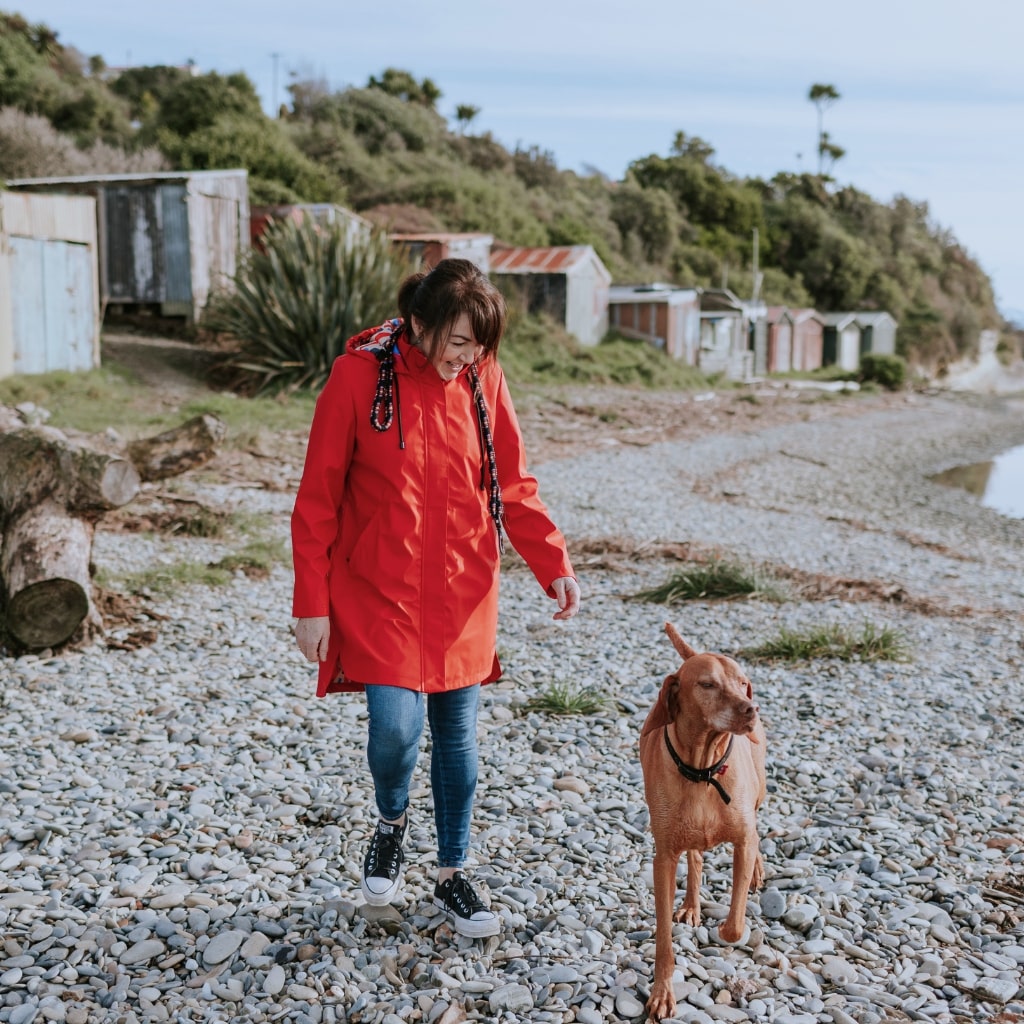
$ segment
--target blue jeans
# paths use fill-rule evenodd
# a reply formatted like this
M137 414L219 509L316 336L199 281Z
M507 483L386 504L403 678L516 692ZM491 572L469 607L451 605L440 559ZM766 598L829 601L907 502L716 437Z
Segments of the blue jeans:
M381 817L388 820L399 820L407 809L409 784L417 760L424 721L424 704L430 725L431 745L431 778L438 846L438 867L461 867L464 863L469 843L471 811L478 776L477 727L479 685L428 695L396 686L373 684L365 687L369 718L367 758L375 789L377 807Z

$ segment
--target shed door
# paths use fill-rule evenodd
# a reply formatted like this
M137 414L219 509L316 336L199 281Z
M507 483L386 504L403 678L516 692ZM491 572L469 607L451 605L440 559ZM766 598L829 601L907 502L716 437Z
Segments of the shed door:
M10 241L13 326L13 373L41 373L56 370L88 370L94 367L94 338L95 328L92 260L88 246L60 241L12 237Z
M165 274L162 238L162 211L156 188L110 186L105 189L104 203L106 239L107 298L114 302L139 303L157 303L162 301L165 288Z
M184 303L188 308L185 312L190 311L192 287L191 278L187 200L185 185L162 185L160 192L163 232L163 251L166 270L166 290L164 298L165 303Z

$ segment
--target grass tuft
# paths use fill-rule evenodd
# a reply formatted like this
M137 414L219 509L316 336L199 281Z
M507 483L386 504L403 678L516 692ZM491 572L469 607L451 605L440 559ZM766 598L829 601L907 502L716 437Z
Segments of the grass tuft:
M865 623L858 634L836 624L817 626L801 631L782 629L775 638L741 652L748 659L759 661L788 661L799 662L817 659L834 658L847 661L909 661L909 648L905 634L890 627L879 628L870 623Z
M771 600L784 600L784 591L779 581L762 570L745 566L733 561L712 559L706 562L692 563L672 576L668 581L660 586L631 595L631 599L671 605L690 600L726 599L744 597L759 597Z
M555 715L587 715L607 710L610 705L609 698L597 688L592 686L582 687L569 683L553 682L545 689L531 697L524 703L525 710Z

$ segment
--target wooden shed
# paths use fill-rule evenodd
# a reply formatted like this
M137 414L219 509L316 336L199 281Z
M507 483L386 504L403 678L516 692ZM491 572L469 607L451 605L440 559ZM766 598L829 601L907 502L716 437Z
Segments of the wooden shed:
M767 310L767 373L779 373L814 370L821 366L823 321L814 309L773 306Z
M836 312L823 315L823 345L822 366L837 366L841 369L854 372L859 368L861 336L860 326L855 312Z
M474 232L460 233L393 233L389 235L391 240L405 249L413 259L417 261L426 269L430 269L443 259L450 258L468 259L487 275L490 271L490 254L494 239L492 235Z
M698 289L685 289L666 284L654 283L647 285L625 286L612 286L608 292L609 312L609 327L628 337L644 339L687 365L697 366L700 332L700 294Z
M496 248L491 253L491 276L513 301L520 301L530 313L546 312L560 323L584 345L597 345L607 332L609 324L609 294L611 275L592 247L588 245Z
M38 195L0 192L0 378L16 374L28 374L62 370L89 370L99 365L99 276L95 200L89 197Z
M147 309L169 316L183 316L196 321L214 289L228 286L249 246L250 221L246 170L218 170L214 171L170 172L14 180L7 183L12 190L87 195L95 198L100 262L100 292L102 309Z
M860 327L860 354L871 353L893 355L896 350L896 338L897 322L887 311L859 311L855 314Z
M259 205L250 207L250 243L254 246L259 246L259 241L271 220L289 219L299 223L309 220L318 225L328 225L341 224L345 226L346 239L350 241L360 235L369 236L372 230L372 224L360 215L340 205L327 203L304 204Z
M736 295L727 289L709 289L701 291L700 302L700 340L698 365L706 375L721 374L730 379L742 380L753 374L753 352L750 347L749 321L743 304Z

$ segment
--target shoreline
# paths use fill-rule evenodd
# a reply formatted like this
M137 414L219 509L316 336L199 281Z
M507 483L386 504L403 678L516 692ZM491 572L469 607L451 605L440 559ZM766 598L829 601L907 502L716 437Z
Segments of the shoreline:
M905 1019L951 1024L1024 1014L1024 818L1020 748L1024 527L926 479L928 472L1024 436L1021 400L911 395L785 405L785 417L750 401L641 398L614 421L593 397L569 395L564 406L528 408L523 430L564 428L563 412L606 432L572 439L573 455L537 463L542 494L572 545L588 538L630 540L613 558L579 561L585 603L578 619L558 624L531 574L514 566L504 573L498 647L506 675L482 696L480 777L470 866L502 918L503 934L483 942L458 938L432 903L434 847L425 755L413 784L406 883L396 907L362 907L358 867L375 820L362 747L365 707L357 697L314 698L314 675L295 650L288 613L291 573L279 565L263 580L237 573L225 588L190 587L149 601L161 616L151 645L10 660L2 694L9 740L0 756L0 918L4 1024L43 1018L82 1024L190 1019L308 1024L516 1019L548 1024L594 1024L640 1020L655 961L650 839L636 750L640 728L665 674L678 665L662 626L670 618L694 647L730 652L745 660L768 731L769 797L759 816L767 887L750 898L744 944L718 945L713 926L727 911L731 864L727 846L706 855L702 925L673 929L679 1019L696 1024L872 1024ZM629 599L674 571L679 561L636 545L655 540L705 546L831 578L885 581L936 607L881 600L700 601L669 607ZM778 631L819 624L892 626L908 637L909 661L748 663L741 652ZM93 555L99 567L114 573L177 560L213 561L230 552L231 541L99 530ZM272 517L274 535L284 539L293 491L214 482L208 473L190 480L198 500ZM593 715L551 716L526 709L526 699L554 685L597 688L612 702ZM664 413L674 436L652 440Z

